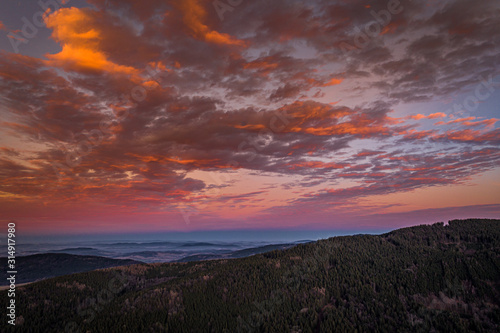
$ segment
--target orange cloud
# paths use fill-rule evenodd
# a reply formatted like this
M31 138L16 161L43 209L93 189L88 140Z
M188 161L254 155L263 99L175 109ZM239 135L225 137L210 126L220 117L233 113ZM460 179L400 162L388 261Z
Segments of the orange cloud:
M437 132L433 130L421 131L411 130L407 132L406 132L404 136L405 139L409 140L422 139L434 136L436 133Z
M450 124L463 122L473 120L477 118L475 117L469 117L465 118L460 118L453 120L447 123L449 123Z
M0 21L0 30L6 30L6 28L2 21Z
M323 127L313 128L304 128L296 127L289 130L292 132L304 132L309 134L321 136L338 135L344 135L349 134L354 135L358 135L362 137L367 137L371 135L389 135L389 129L384 126L365 126L351 122L347 122L336 125Z
M388 125L397 123L396 119L385 116L379 119L372 119L366 114L361 112L359 113L347 108L332 108L328 105L305 102L295 102L294 104L285 108L288 114L293 117L293 124L285 131L299 133L306 133L319 136L336 135L357 135L363 137L367 137L373 135L389 135L391 131L387 126ZM342 118L349 116L346 120ZM337 121L345 120L341 122Z
M301 168L311 168L330 169L342 169L350 165L346 164L340 164L332 162L328 163L326 163L319 161L306 161L308 162L304 162L292 164L288 164L292 170L298 169Z
M63 8L55 12L45 16L45 22L47 27L53 30L51 37L62 45L62 51L56 54L51 54L47 55L50 64L63 67L68 69L80 71L97 71L126 74L137 74L139 71L132 67L120 65L110 61L105 53L101 50L100 45L102 38L102 33L99 29L95 27L95 15L92 14L90 9L72 8Z
M225 168L230 168L230 166L223 165L219 159L208 159L204 160L190 159L182 159L177 157L173 158L158 155L150 156L146 156L130 153L125 154L128 156L134 157L141 161L146 163L150 162L169 163L173 163L183 165L188 165L196 167L201 169L212 168L216 168L220 169Z
M242 66L246 69L254 69L259 71L260 72L264 75L265 75L269 74L272 70L276 69L279 65L278 63L270 61L269 59L258 59L260 60L255 60L247 63Z
M195 38L208 42L220 45L227 45L246 46L245 42L237 39L225 33L220 33L214 30L211 30L207 25L203 23L207 17L207 13L204 7L200 4L200 0L180 0L175 3L183 15L183 22Z
M384 27L382 31L381 30L380 35L384 35L388 33L392 34L393 33L395 32L400 25L399 23L395 22L391 22L391 23Z
M138 73L136 69L132 67L118 65L109 61L103 53L93 50L84 48L74 47L70 45L65 45L60 53L54 55L50 55L49 58L66 67L73 68L76 66L81 69L89 70L114 72L115 73L131 74Z
M476 117L468 117L466 118L461 118L446 122L442 122L442 121L435 123L435 125L445 125L456 124L460 123L464 126L471 126L469 127L485 125L488 126L493 126L499 119L494 118L490 119L486 119L479 121L471 121L476 119Z
M454 141L467 142L481 142L496 141L496 142L500 141L500 129L495 130L487 132L480 131L467 129L466 130L454 131L447 131L446 133L436 137L436 139L445 139Z
M427 116L420 114L414 115L409 117L409 119L419 120L422 119L430 119L443 118L448 116L444 113L440 112L437 113L434 113Z
M322 86L324 87L337 85L343 82L343 79L336 78L332 78L332 79Z
M389 135L393 133L389 126L400 123L398 119L389 117L384 114L379 117L373 117L366 113L359 110L355 110L345 107L333 107L327 104L318 103L310 101L297 101L292 104L282 107L278 112L286 114L289 120L284 128L279 132L286 133L305 133L318 136L343 135L354 135L365 138L371 136L382 136ZM233 127L255 131L264 129L269 122L264 123L260 120L256 120L244 125L230 125ZM268 117L272 120L272 114Z
M385 153L382 151L364 151L355 155L355 157L361 157L372 156L379 155Z
M258 130L262 130L267 128L268 127L262 124L249 124L247 125L234 125L235 128L240 129Z
M481 126L479 125L493 126L497 121L498 123L499 119L493 118L491 119L487 119L480 121L471 122L467 121L463 122L463 125L466 126Z
M317 119L331 119L340 118L351 114L353 112L346 108L341 108L333 109L329 106L324 104L305 102L296 102L291 105L283 108L288 110L287 111L293 118L298 119L302 122L306 120Z

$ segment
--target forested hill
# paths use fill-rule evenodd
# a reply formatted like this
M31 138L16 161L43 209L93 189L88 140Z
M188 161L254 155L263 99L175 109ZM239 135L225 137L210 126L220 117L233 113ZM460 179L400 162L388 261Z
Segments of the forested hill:
M368 235L337 237L241 259L182 263L136 265L108 269L49 279L19 288L16 293L18 324L15 328L7 327L4 317L0 331L33 332L348 332L430 332L500 332L500 220L475 220L471 219L407 228L376 236ZM2 292L2 304L7 304L7 296Z
M16 258L16 265L18 268L16 283L27 283L52 277L112 267L129 265L142 263L138 261L125 259L116 259L94 256L84 256L59 253L47 253L45 254L38 254L26 256L21 256ZM9 270L7 266L7 258L0 258L0 265L1 269L0 278L0 286L10 284L7 280Z

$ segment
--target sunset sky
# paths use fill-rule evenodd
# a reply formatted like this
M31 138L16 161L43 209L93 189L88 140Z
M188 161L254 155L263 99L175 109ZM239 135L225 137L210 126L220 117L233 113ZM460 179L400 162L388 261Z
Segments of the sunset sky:
M137 232L242 229L380 230L467 217L500 217L500 2L496 0L429 0L425 1L367 0L272 0L87 0L47 1L46 9L35 1L8 1L0 3L0 221L16 220L26 233Z

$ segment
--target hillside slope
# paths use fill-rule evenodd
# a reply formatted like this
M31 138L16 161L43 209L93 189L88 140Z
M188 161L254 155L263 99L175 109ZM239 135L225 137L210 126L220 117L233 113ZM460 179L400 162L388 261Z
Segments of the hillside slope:
M431 331L454 332L494 332L500 330L500 220L453 220L446 226L441 223L402 229L378 236L365 235L338 237L241 259L182 263L138 265L108 269L49 279L20 288L17 292L17 332L297 332L374 331L381 332L404 331L427 332ZM13 331L3 320L1 331ZM2 294L2 304L7 304L6 295Z
M53 277L70 274L88 271L105 268L135 264L139 264L142 262L126 259L114 259L96 256L87 256L57 253L49 253L45 254L40 254L16 257L16 264L18 272L17 277L17 283L26 283ZM0 258L1 268L0 281L0 285L7 285L7 258Z

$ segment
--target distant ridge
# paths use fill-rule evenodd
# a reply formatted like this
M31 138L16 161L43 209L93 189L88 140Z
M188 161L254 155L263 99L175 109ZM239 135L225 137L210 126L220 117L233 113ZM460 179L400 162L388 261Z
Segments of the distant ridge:
M227 253L213 254L199 254L187 256L183 258L176 261L177 262L186 262L207 260L224 259L242 258L275 250L280 250L287 249L298 244L299 243L293 242L295 243L278 244L274 244L262 246L233 251Z
M74 248L68 248L57 250L51 250L51 252L58 252L71 251L75 251L92 250L96 250L96 249L89 247L78 247Z
M114 259L96 256L85 256L62 253L47 253L45 254L37 254L33 255L16 257L16 264L17 270L16 279L16 283L26 283L63 275L85 272L98 269L137 264L142 262L126 259ZM0 276L0 285L7 285L7 258L0 258L2 272Z

